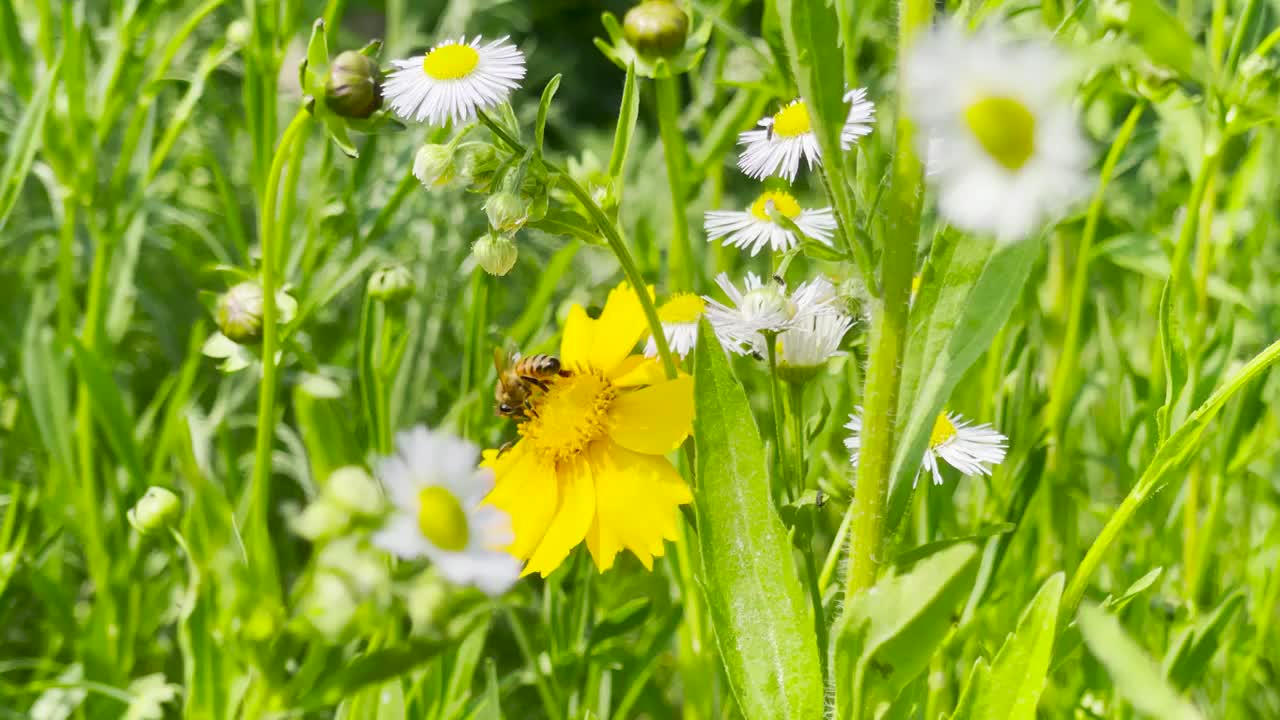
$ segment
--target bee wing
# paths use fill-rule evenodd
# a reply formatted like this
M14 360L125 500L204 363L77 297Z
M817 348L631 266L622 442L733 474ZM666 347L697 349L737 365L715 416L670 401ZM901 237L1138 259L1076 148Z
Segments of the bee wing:
M503 350L509 362L513 363L521 358L521 354L515 341L510 338L505 338L503 344Z
M494 362L495 370L500 378L509 365L510 358L510 354L506 352L501 348L494 347Z

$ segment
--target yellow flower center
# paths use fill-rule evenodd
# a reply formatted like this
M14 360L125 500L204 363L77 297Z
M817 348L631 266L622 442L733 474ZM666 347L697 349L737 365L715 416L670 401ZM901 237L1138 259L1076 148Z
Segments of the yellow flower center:
M929 440L929 448L936 448L949 440L957 434L956 428L944 412L939 414L932 429Z
M446 488L439 485L423 488L419 493L418 525L421 532L432 544L441 549L452 552L462 551L467 545L469 533L466 514L455 495Z
M519 432L534 451L550 462L555 463L574 458L584 452L590 443L605 433L610 426L608 413L617 391L603 375L595 371L588 371L554 379L548 390L534 397L529 420L520 425Z
M700 297L691 293L680 293L675 295L662 306L658 312L660 321L668 323L689 323L696 322L702 315L705 309L705 301Z
M1033 114L1020 102L1012 98L997 96L988 96L970 105L964 112L965 121L986 152L1005 168L1012 171L1021 169L1034 153L1036 120Z
M805 101L799 101L787 106L774 115L772 128L775 135L783 137L795 137L811 131L811 125L810 118Z
M469 45L463 45L454 44L440 46L430 51L425 57L423 63L424 72L430 77L436 80L455 80L468 76L476 67L480 59L477 51Z
M771 221L768 207L771 202L774 209L783 216L793 219L801 214L802 209L793 196L788 193L780 191L765 191L751 206L750 211L754 216L762 221Z

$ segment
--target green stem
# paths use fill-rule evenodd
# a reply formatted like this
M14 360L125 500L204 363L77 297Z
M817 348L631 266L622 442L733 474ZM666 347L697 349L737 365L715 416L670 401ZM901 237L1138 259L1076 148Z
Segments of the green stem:
M905 109L905 90L900 80L891 191L889 198L887 235L882 245L880 306L873 323L868 370L865 381L862 446L859 457L852 511L852 540L846 586L846 599L874 584L882 561L886 502L894 443L894 418L897 408L903 353L906 339L912 280L915 267L921 208L921 164L913 149L914 130ZM901 57L918 30L928 25L933 11L932 0L900 0L898 49Z
M791 501L797 498L794 479L791 475L788 447L786 440L786 422L776 358L777 335L771 333L764 333L767 350L767 356L770 379L770 396L773 426L775 438L775 449L781 470L782 485Z
M689 235L686 197L687 187L685 172L688 154L684 137L679 128L680 102L679 80L675 77L655 78L655 89L659 130L662 141L672 208L672 236L667 258L668 262L668 277L677 279L683 289L694 290L695 277L691 245Z
M673 379L677 376L677 370L651 294L645 291L647 285L617 226L592 198L590 194L564 170L544 160L544 164L548 171L559 175L564 186L583 206L605 238L618 261L627 280L636 291L667 376ZM517 153L523 154L527 152L523 145L489 117L485 112L479 112L479 118L500 140Z
M77 204L74 198L69 195L63 204L63 216L59 236L59 249L57 269L57 281L59 296L57 305L59 336L63 342L68 342L72 336L77 308L75 298L75 256L74 252Z
M279 591L269 526L270 485L272 470L272 450L275 427L275 398L277 386L277 370L276 356L279 345L278 310L276 301L277 281L275 264L278 228L276 220L277 190L285 164L295 143L309 125L311 115L301 108L286 130L274 154L267 180L260 224L261 284L263 295L263 325L262 358L263 369L258 401L254 466L250 487L251 497L245 524L249 541L246 545L253 550L250 560L257 564L258 576L274 597Z
M1171 263L1170 280L1174 300L1178 297L1177 292L1190 274L1188 261L1197 233L1201 208L1211 179L1216 171L1220 155L1219 148L1213 140L1207 140L1200 168L1194 180L1187 202L1181 228L1175 246Z

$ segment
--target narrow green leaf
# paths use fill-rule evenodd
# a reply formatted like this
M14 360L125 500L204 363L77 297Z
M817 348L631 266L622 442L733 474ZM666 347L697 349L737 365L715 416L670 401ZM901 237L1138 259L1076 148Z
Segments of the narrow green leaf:
M1179 696L1166 680L1158 665L1124 631L1119 621L1112 615L1094 605L1086 603L1079 608L1079 626L1086 644L1094 656L1103 664L1110 676L1118 693L1139 711L1159 720L1199 720L1202 716L1189 701Z
M545 86L539 105L535 129L535 139L534 152L536 157L541 157L544 147L545 129L552 101L557 91L561 81L562 75L557 73Z
M746 720L810 720L823 716L823 685L819 667L811 610L798 579L788 535L771 501L764 448L743 387L733 375L723 351L708 322L700 324L695 366L695 433L697 464L695 498L705 594L726 674Z
M892 701L901 690L927 668L930 658L963 607L976 577L979 554L972 543L949 547L917 563L904 573L886 575L870 589L853 598L833 628L833 663L836 691L837 718L865 718L875 703Z
M629 147L635 132L639 108L639 92L634 64L627 67L626 78L614 138L609 166L609 174L615 188L620 187L621 178L624 171Z
M1113 5L1111 11L1116 18L1120 20L1126 33L1136 41L1150 60L1177 72L1185 78L1206 82L1209 74L1208 61L1202 49L1183 24L1157 0L1122 0Z
M967 688L952 720L1034 720L1036 707L1045 683L1053 648L1059 605L1065 581L1064 573L1057 573L1046 581L1024 611L1014 633L1008 637L989 668L979 666L974 669L978 687L972 692Z
M79 379L88 391L92 413L113 451L138 488L146 484L139 448L132 434L134 422L125 405L123 396L111 373L77 340L72 340L73 357Z
M1222 635L1236 614L1243 606L1245 597L1243 592L1237 591L1228 596L1210 615L1185 632L1173 646L1166 657L1167 678L1177 690L1187 690L1206 672L1218 648Z
M59 80L60 58L45 74L9 138L3 166L0 170L0 232L4 229L8 218L16 203L18 195L29 172L39 145L53 90ZM0 246L6 243L0 239Z

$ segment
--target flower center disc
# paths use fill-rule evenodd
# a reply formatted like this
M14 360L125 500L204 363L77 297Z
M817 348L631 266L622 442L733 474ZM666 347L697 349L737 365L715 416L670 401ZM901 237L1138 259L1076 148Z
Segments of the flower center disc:
M944 412L939 414L930 433L929 444L929 448L935 448L950 440L957 432L954 425Z
M774 285L767 285L751 291L745 294L739 307L743 319L749 321L759 320L771 323L777 321L788 321L795 316L798 310L794 302Z
M805 103L801 101L787 106L773 116L773 131L775 135L786 137L793 137L801 135L810 131L811 127L810 117Z
M702 315L705 309L705 302L698 296L691 293L681 293L674 296L658 310L659 318L662 322L677 323L692 323L697 321Z
M1016 171L1023 167L1035 151L1035 116L1020 102L1009 97L992 96L981 99L969 106L964 113L965 121L986 152L1007 170Z
M519 432L542 457L554 463L573 458L582 453L590 443L608 430L608 411L617 392L609 381L595 372L585 372L554 379L546 393L534 398L531 419L520 425Z
M440 46L430 51L425 57L423 62L424 72L433 79L440 80L455 80L468 76L476 67L480 59L477 51L469 45L455 45Z
M771 201L774 209L783 216L793 219L800 215L801 207L792 195L786 192L774 191L769 191L762 194L752 205L750 210L754 216L762 221L772 221L767 207Z
M421 532L430 542L440 549L457 553L466 547L468 540L468 525L466 515L457 498L446 488L439 486L432 486L422 489L419 493L418 525Z

